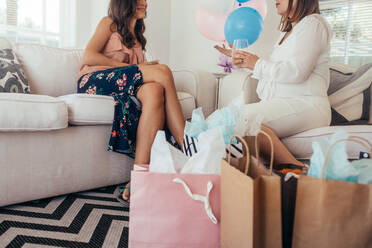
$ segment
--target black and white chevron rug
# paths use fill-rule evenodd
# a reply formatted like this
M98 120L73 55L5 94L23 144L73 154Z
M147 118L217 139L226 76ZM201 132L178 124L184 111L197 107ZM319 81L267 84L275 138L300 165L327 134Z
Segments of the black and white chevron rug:
M116 197L119 191L119 186L113 186L90 191L71 194L64 196L36 201L8 207L0 208L0 248L16 248L20 247L35 248L57 247L86 248L91 248L105 247L109 248L120 247L127 247L128 237L129 211L129 207L117 201Z

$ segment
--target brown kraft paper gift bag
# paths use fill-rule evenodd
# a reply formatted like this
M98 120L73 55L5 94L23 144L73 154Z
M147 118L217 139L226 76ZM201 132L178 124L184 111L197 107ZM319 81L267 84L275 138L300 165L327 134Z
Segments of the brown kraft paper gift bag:
M332 148L338 143L348 141L356 142L361 144L371 152L372 148L371 144L366 140L356 137L350 137L349 139L336 141L328 150L323 167L322 179L314 178L305 176L301 176L298 181L297 195L294 225L293 244L292 248L322 248L326 247L349 248L359 248L372 247L372 185L361 184L348 182L325 180L325 166Z
M252 248L269 247L282 248L282 242L281 203L281 181L279 176L273 176L272 173L274 154L273 146L271 138L265 133L261 131L259 132L268 137L271 143L271 154L270 171L255 158L250 156L249 150L245 140L237 136L233 136L242 142L243 146L243 158L237 159L231 159L231 153L228 157L228 161L222 159L221 176L221 246L227 248ZM258 146L256 137L256 158L258 158Z

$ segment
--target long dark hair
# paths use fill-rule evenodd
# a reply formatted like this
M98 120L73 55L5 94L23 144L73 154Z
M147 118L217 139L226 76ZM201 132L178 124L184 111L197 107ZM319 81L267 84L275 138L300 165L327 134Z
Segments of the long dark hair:
M143 50L145 50L147 41L144 36L145 28L144 19L137 19L134 30L135 38L130 31L130 23L132 19L136 12L137 4L137 0L111 0L109 6L108 15L113 21L111 28L112 31L115 30L115 26L118 33L122 36L124 45L130 49L135 46L135 40L136 38L141 45Z
M292 23L294 22L298 22L308 15L318 13L316 14L320 14L319 4L319 0L298 0L296 8L292 17L289 17L290 12L291 13L293 5L293 0L289 0L289 2L287 12L284 16L282 16L279 29L283 32L290 32L292 29Z

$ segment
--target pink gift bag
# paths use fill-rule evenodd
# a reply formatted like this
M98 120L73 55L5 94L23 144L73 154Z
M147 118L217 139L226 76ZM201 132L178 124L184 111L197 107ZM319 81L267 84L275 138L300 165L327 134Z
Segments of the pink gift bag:
M129 223L129 248L140 248L144 247L149 248L215 248L220 247L220 175L178 174L168 174L132 171L131 188L130 216Z

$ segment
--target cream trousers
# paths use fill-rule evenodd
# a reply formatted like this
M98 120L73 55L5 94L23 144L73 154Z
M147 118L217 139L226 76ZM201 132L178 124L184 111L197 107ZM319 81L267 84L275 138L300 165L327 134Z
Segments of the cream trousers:
M331 119L331 108L327 97L302 97L300 98L277 98L259 102L258 103L248 104L244 105L241 109L241 113L249 118L256 115L261 114L264 116L263 124L269 127L275 131L279 138L288 137L301 132L320 127L329 126Z

